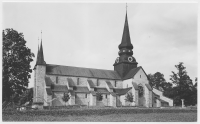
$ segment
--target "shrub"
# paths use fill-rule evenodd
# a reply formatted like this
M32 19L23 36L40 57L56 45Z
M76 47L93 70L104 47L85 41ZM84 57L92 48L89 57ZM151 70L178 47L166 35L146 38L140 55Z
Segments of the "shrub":
M134 102L134 98L132 97L134 97L130 91L129 93L127 93L125 100L125 101L133 103L131 102Z
M65 92L63 95L62 99L65 103L65 107L66 106L66 102L69 102L67 101L71 98L70 97L68 92Z

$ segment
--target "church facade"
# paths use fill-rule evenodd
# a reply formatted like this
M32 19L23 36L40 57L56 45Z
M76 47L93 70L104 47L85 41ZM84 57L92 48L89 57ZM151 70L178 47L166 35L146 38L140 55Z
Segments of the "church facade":
M115 70L108 70L87 68L67 66L59 65L47 64L44 60L42 41L38 50L38 51L36 64L34 68L34 88L33 103L41 103L45 106L64 106L65 104L70 105L76 105L99 106L111 106L115 107L120 106L131 106L154 107L169 106L173 106L173 100L170 99L162 95L162 92L153 88L149 85L149 81L147 75L142 67L138 67L136 59L133 56L133 46L131 42L129 31L128 21L126 12L124 28L121 42L118 47L119 49L118 56L113 65ZM66 103L62 100L64 93L68 93L70 97L69 101ZM126 96L131 93L133 97L133 102L126 101ZM102 95L102 99L98 99L96 95Z

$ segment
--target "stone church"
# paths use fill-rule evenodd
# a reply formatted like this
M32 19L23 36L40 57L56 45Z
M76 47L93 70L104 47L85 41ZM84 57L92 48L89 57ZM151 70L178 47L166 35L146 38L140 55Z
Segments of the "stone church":
M170 99L164 96L162 92L158 90L153 88L149 85L149 81L146 73L141 66L137 66L138 62L136 60L133 56L133 46L130 38L128 21L126 12L125 21L122 38L121 42L118 47L119 49L118 56L113 65L115 70L109 70L88 68L67 66L59 65L47 64L44 60L42 41L38 50L36 64L34 68L34 103L41 103L45 106L64 106L65 104L70 105L76 105L99 106L111 106L115 107L122 106L155 107L168 106L173 106L173 100ZM66 103L62 100L64 93L68 93L70 97L69 101ZM128 102L126 99L127 94L132 93L133 98L133 102ZM97 99L97 94L101 94L102 99Z

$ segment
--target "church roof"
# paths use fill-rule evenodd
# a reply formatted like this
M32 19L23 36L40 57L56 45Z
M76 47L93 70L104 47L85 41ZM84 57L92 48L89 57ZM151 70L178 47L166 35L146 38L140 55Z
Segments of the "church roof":
M133 86L135 90L138 90L138 85L134 82L132 82Z
M53 83L51 79L49 78L51 77L45 77L45 80L46 86L51 86Z
M113 87L110 81L106 81L107 84L110 89L111 89L115 88Z
M75 95L75 92L73 90L69 90L69 92L71 95Z
M150 85L149 84L145 84L145 86L149 89L147 90L152 91L152 89Z
M59 92L68 92L68 89L66 85L54 85L52 91Z
M46 88L46 91L48 95L52 95L52 91L51 88Z
M74 88L74 92L79 93L89 93L89 91L88 87L76 86Z
M69 86L70 87L76 86L75 85L74 81L70 78L67 78L67 79Z
M108 92L107 88L102 88L96 87L95 89L95 93L96 92L104 94L109 94L109 90Z
M90 87L92 88L96 87L95 86L92 80L88 79L87 81L88 81Z
M131 87L123 89L118 89L116 88L113 90L115 94L116 93L118 95L124 95L131 89L133 88Z
M123 79L128 79L133 78L134 75L139 71L141 67L138 67L131 69Z
M153 96L157 98L159 98L161 97L157 94L153 92L152 91Z
M97 78L104 79L108 79L121 80L121 79L117 72L112 70L95 69L87 68L77 67L67 66L57 65L47 64L46 67L46 74L55 75L63 75L68 76L85 77Z

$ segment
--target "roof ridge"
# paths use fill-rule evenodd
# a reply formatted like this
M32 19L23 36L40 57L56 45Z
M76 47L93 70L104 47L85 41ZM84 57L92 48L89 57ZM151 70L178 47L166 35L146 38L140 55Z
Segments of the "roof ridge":
M110 71L117 72L115 70L111 70L103 69L91 68L82 67L72 66L61 65L53 64L45 64L48 65L52 66L50 65L55 66L59 66L72 67L79 68L90 69L101 70Z

